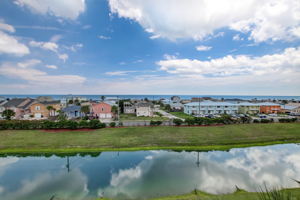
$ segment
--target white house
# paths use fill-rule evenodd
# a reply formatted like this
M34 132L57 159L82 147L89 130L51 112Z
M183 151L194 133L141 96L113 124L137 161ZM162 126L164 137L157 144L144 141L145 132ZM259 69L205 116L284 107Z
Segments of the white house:
M148 102L140 102L136 104L136 115L137 117L142 116L147 116L152 117L153 115L153 104Z
M191 115L199 115L216 114L236 114L238 111L238 105L236 104L225 102L219 102L207 101L203 101L201 102L193 102L185 104L184 105L184 113Z

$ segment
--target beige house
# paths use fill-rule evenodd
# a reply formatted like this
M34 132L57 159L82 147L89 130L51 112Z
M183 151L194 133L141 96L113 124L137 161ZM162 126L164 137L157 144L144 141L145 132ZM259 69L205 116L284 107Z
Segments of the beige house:
M148 102L140 102L136 104L136 115L137 117L141 116L145 116L152 117L153 115L153 104Z
M238 113L243 114L258 114L260 111L260 105L255 104L247 102L242 102L244 103L239 103L238 106Z

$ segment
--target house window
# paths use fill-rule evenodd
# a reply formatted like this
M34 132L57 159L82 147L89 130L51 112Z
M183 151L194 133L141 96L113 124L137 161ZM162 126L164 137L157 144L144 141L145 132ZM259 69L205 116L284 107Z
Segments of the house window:
M102 106L101 110L104 111L104 108Z
M40 110L40 106L36 106L35 109L36 110Z

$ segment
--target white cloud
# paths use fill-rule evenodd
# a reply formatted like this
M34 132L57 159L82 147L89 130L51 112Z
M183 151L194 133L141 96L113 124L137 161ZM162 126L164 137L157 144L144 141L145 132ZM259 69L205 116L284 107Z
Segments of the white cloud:
M210 46L198 45L200 46L196 46L196 50L199 51L208 51L212 49L212 47Z
M245 39L239 36L241 35L237 34L233 36L233 40L236 41L244 40Z
M157 0L148 1L134 0L109 0L109 4L111 12L116 14L120 17L129 18L139 23L147 32L151 33L151 38L155 38L160 37L174 40L182 38L191 38L197 40L203 39L207 36L213 34L219 29L224 28L228 28L245 33L250 33L249 39L259 42L270 40L291 40L299 36L297 30L300 26L300 5L298 0L246 0L242 1L238 0L212 0L208 1L202 0L163 0L165 1Z
M17 66L21 68L26 68L36 66L36 65L41 63L41 61L36 59L33 59L29 60L25 60L27 61L17 63Z
M21 43L13 36L7 34L1 31L0 32L0 54L10 54L18 56L22 56L30 53L30 52L29 48L25 45Z
M42 42L30 41L29 45L33 47L37 47L41 48L45 50L49 50L54 52L57 53L58 49L59 46L56 43L52 42Z
M15 28L12 26L8 24L4 23L4 20L0 19L0 30L1 30L13 33L14 31L15 33Z
M46 65L47 68L52 69L57 69L59 68L55 65Z
M58 54L59 59L63 60L64 62L68 59L68 55L66 54Z
M112 37L102 35L98 35L98 38L104 40L110 40L111 38Z
M75 20L79 15L85 11L85 0L63 0L65 1L57 0L15 0L16 4L22 7L26 6L27 7L32 11L41 14L45 15L47 14L62 18L70 19L71 20Z
M71 51L75 52L82 48L84 46L82 45L84 44L79 43L69 46L65 46L63 47Z
M50 75L45 72L38 69L35 69L34 66L41 62L35 62L37 61L29 60L31 61L26 61L22 63L19 63L16 65L9 63L5 63L0 66L0 75L7 77L24 80L27 81L32 84L39 86L45 86L60 85L67 84L65 85L71 84L69 85L76 84L81 84L85 82L86 78L81 76L75 75Z
M213 59L206 61L199 60L183 59L171 58L166 60L162 60L156 63L160 66L160 69L169 73L174 74L188 74L192 75L213 76L231 76L247 74L257 75L261 75L269 73L286 73L299 72L300 60L300 47L296 48L289 48L285 49L283 53L277 54L266 55L259 57L253 57L245 55L241 55L233 56L229 55L221 58Z
M121 76L128 75L128 73L132 73L137 71L112 71L110 72L105 72L106 75L115 76Z

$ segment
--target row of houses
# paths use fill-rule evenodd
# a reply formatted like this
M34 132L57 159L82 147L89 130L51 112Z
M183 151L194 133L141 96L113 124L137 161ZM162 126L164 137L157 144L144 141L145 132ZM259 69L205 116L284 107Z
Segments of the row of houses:
M282 113L300 113L300 105L292 106L286 106L286 108L283 108L280 104L270 103L272 102L253 103L247 102L237 103L223 102L207 101L203 101L201 102L193 102L185 104L184 105L184 113L191 115L198 115L221 114L238 114L236 113L245 114L255 114L262 113L260 114Z
M15 114L14 119L46 119L57 116L60 114L64 115L69 119L82 117L88 114L90 116L101 119L109 119L113 118L112 107L114 105L104 102L95 102L89 101L81 103L81 105L77 105L65 103L63 103L59 100L43 99L19 98L8 100L9 101L4 100L0 102L0 118L1 114L4 110L12 110ZM82 111L82 106L88 106L88 112L86 113Z

